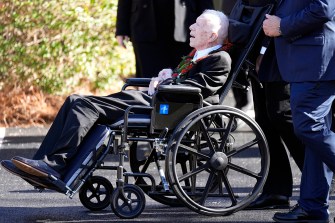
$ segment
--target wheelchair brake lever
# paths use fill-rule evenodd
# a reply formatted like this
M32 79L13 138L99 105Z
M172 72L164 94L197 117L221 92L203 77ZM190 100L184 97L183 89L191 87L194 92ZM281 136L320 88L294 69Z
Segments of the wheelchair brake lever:
M166 145L164 141L165 141L165 136L166 138L169 129L166 126L159 135L157 139L156 137L153 143L153 147L157 152L160 156L161 155L165 156Z
M163 131L160 133L159 138L160 139L164 139L165 138L167 134L169 129L166 127L165 127Z

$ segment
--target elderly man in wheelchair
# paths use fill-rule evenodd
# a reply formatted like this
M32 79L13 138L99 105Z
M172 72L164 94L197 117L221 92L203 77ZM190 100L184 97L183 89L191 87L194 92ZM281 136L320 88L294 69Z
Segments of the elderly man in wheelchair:
M165 69L160 72L158 76L151 81L148 93L146 92L131 90L126 90L103 97L95 96L89 96L71 95L65 101L40 147L33 159L27 159L19 156L13 157L11 161L2 161L2 165L10 171L25 179L30 180L37 184L41 183L44 187L43 179L51 175L57 178L61 178L66 172L67 166L73 157L77 155L77 149L83 139L95 123L113 123L118 119L123 117L126 109L132 105L139 105L150 106L157 84L161 85L178 85L177 91L181 89L181 86L193 86L201 90L202 95L205 99L215 94L225 82L231 68L231 60L229 54L223 50L227 48L225 44L228 33L228 28L229 22L227 17L221 12L209 10L204 12L190 28L190 44L195 50L185 57L177 68L173 71L169 69ZM8 162L12 163L15 165L8 169ZM186 97L183 93L180 97Z
M223 99L245 61L257 35L261 29L261 17L272 8L267 6L245 6L241 0L236 7L241 12L246 13L254 19L243 22L242 26L247 27L253 38L245 37L247 47L239 50L241 54L235 62L233 76L231 76L232 62L230 55L232 48L227 40L228 34L229 20L221 11L205 10L190 27L190 45L195 49L187 56L183 57L181 62L175 70L163 69L156 78L148 79L129 78L122 91L104 97L72 95L68 97L61 108L40 147L32 159L16 156L9 160L4 160L0 163L8 171L22 178L39 189L52 189L73 197L77 190L84 206L92 210L102 210L110 204L116 215L123 218L132 218L137 216L143 211L145 198L142 190L156 201L173 206L182 204L199 213L207 215L227 215L245 207L257 197L265 182L269 165L267 143L263 133L255 121L240 110L222 105ZM113 188L110 182L102 177L92 176L95 169L117 169L117 189L112 193ZM104 167L102 164L106 154L119 154L119 163L117 167ZM148 154L141 158L137 154L137 145L144 142L148 144ZM129 161L132 172L124 171L125 148L129 148ZM149 86L148 92L125 89L129 86ZM158 175L158 181L151 173L151 164L155 164ZM238 131L237 121L242 121L246 124L244 130ZM245 160L248 155L257 168L251 168ZM243 134L252 134L251 140L245 141ZM135 185L128 184L128 177L134 177ZM235 181L237 175L242 175L243 183ZM257 29L252 28L255 20L259 20ZM106 192L99 190L103 186ZM97 197L97 202L90 201ZM240 12L235 14L243 17ZM102 193L104 198L99 198Z

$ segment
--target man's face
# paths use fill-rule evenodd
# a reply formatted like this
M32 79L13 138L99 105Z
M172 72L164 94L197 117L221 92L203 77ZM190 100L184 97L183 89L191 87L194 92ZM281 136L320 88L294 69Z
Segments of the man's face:
M210 37L212 34L213 33L209 31L208 23L207 22L209 18L205 15L203 14L198 17L195 23L190 26L190 46L198 50L200 50L208 48L209 45L211 41L210 42Z

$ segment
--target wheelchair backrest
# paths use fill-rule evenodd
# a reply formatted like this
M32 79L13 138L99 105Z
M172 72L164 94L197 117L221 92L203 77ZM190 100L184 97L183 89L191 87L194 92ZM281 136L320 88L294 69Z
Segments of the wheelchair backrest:
M262 37L262 24L266 14L270 14L274 6L276 0L240 0L236 2L229 16L230 25L229 26L228 38L229 42L233 44L233 46L229 53L232 59L232 68L226 82L221 89L220 93L220 100L219 104L223 104L223 102L229 91L233 85L237 75L241 70L244 63L248 63L251 56L253 56L256 52L259 53L259 49L260 45L254 46L257 40Z
M157 92L153 98L152 104L153 108L151 115L151 119L150 132L152 133L168 128L168 130L174 129L187 115L203 106L203 99L199 88L195 88L188 86L176 86L162 85Z

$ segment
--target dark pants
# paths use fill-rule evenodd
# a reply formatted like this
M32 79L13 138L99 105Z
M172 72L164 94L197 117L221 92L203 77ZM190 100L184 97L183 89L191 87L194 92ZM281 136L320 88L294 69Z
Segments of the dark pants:
M335 132L331 130L332 116L331 106L335 99L335 81L321 81L319 82L305 82L291 83L291 104L293 116L293 122L296 135L303 141L306 147L305 158L305 163L301 178L300 195L299 203L302 208L308 212L316 216L329 217L328 209L329 191L333 174L335 171Z
M95 123L102 123L106 124L111 123L117 119L123 117L125 109L126 109L131 105L150 105L151 98L146 94L140 91L124 91L107 96L88 96L72 95L67 98L58 113L54 121L44 139L39 149L34 156L33 159L42 159L48 164L61 174L63 174L67 163L76 155L78 147L87 133Z
M295 136L292 122L292 118L290 106L290 102L289 85L282 82L270 82L263 84L264 88L260 88L258 84L253 83L252 87L253 91L253 96L255 111L255 119L262 129L268 141L270 153L270 167L268 177L263 190L263 193L270 194L275 194L287 196L292 196L293 182L290 161L286 149L287 148L300 170L303 168L304 156L304 147L301 141Z

